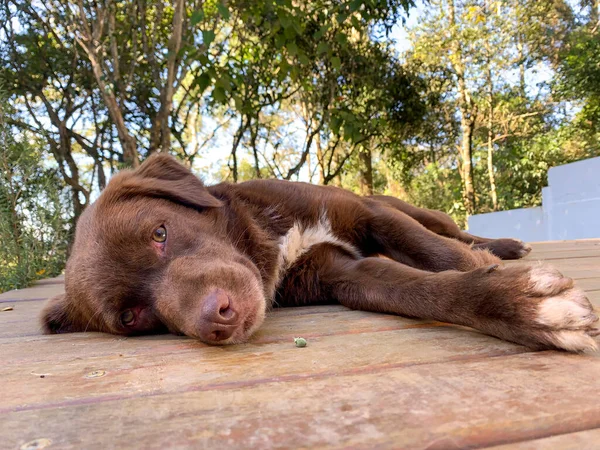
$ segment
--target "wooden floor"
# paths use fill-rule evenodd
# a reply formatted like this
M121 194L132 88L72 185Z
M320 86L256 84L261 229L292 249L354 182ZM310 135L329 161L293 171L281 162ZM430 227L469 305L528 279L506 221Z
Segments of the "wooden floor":
M0 294L0 448L14 449L203 448L408 448L433 449L474 448L571 449L600 448L600 354L577 355L551 351L535 352L467 329L441 324L348 310L340 306L295 308L275 311L248 345L213 348L183 337L167 336L129 338L93 333L47 336L41 335L37 317L45 299L64 290L61 279L40 282L32 288ZM536 243L529 259L545 259L576 280L596 306L600 306L600 240ZM296 348L292 339L300 335L308 340L307 348Z

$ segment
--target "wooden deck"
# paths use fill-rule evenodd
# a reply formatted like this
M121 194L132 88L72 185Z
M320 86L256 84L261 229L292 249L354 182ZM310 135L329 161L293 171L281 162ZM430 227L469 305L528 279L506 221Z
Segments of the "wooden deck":
M115 448L366 448L476 448L569 449L600 448L600 354L577 355L551 351L535 352L461 327L348 310L340 306L295 308L275 311L248 345L213 348L183 337L165 336L126 338L95 333L42 336L37 317L45 299L63 290L61 279L42 281L32 288L0 294L0 448L102 449ZM537 243L529 259L547 259L584 288L595 305L600 307L600 240ZM307 348L296 348L292 339L300 335L308 340Z

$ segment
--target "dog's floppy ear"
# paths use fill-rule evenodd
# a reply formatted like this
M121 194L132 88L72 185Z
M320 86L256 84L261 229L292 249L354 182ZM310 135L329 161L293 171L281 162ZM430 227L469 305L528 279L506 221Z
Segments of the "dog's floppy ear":
M53 297L45 304L40 316L45 334L67 333L72 332L81 331L81 326L77 325L73 317L70 317L66 294L60 294L54 297Z
M170 155L159 153L148 158L141 166L122 182L119 190L121 195L143 195L153 197L165 198L190 207L197 208L218 207L223 206L221 202L210 194L199 178Z

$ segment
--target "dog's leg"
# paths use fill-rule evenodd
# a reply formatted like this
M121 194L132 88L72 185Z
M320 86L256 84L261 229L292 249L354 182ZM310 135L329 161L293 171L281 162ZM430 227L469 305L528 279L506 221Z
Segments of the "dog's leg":
M473 244L473 249L487 249L503 260L508 260L519 259L525 256L531 251L531 247L522 241L517 239L492 239L479 237L463 231L456 224L451 217L442 212L417 207L391 196L371 196L370 198L383 203L391 207L408 215L417 221L427 229L439 235L455 239L468 244Z
M366 250L361 248L366 255L380 254L412 267L435 272L450 270L468 271L477 268L500 263L500 259L485 249L473 249L468 245L460 241L439 235L426 228L407 214L374 201L367 203L371 211L369 226L371 239Z
M452 323L472 327L490 335L537 349L551 348L578 351L598 348L592 336L600 333L594 326L598 319L584 293L573 286L573 281L553 269L539 265L505 267L492 266L465 272L451 271L432 273L413 268L388 259L372 257L357 260L335 246L324 244L316 247L306 254L302 262L290 272L288 281L282 286L281 295L287 298L298 298L302 304L331 299L353 309L403 315Z

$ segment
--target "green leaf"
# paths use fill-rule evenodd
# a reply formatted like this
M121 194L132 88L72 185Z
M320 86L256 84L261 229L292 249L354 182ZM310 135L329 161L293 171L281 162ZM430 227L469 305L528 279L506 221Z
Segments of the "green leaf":
M227 92L231 90L233 84L231 79L225 72L217 81L216 79L215 85L219 87L222 87L225 92Z
M215 32L211 30L203 30L202 33L203 39L203 43L208 47L214 41L215 37Z
M298 58L301 64L306 65L308 65L310 62L309 58L308 58L304 52L299 52Z
M286 47L288 51L291 56L296 56L298 52L298 48L296 43L294 42L290 42L286 44Z
M341 66L341 60L339 57L335 56L331 59L331 61L332 67L337 70L339 70Z
M362 0L352 0L349 5L350 11L353 12L359 9L363 2Z
M240 97L239 96L235 96L233 100L234 100L234 102L235 106L238 111L241 111L243 107L244 106L242 101Z
M209 65L210 63L210 61L207 55L205 54L201 54L197 56L197 61L201 64L205 66Z
M322 26L321 27L317 32L315 32L313 36L315 40L319 40L324 36L327 31L329 27L327 24Z
M284 29L284 34L287 39L291 40L295 38L296 36L296 32L294 28L292 27L288 27Z
M329 46L326 42L322 41L317 45L317 53L320 54L327 53L329 50Z
M204 11L201 9L193 12L190 19L190 23L192 27L196 26L199 23L204 20Z
M228 8L223 3L219 2L220 3L217 3L216 7L220 15L226 20L228 20L230 17L230 13Z
M212 95L213 99L217 102L221 103L225 103L227 97L226 94L225 90L221 87L217 87L213 90Z
M336 134L339 134L340 129L342 124L342 119L338 117L332 117L330 126L331 126L332 131Z
M196 78L196 82L201 92L204 92L208 87L211 83L211 78L207 73L203 73L198 77Z
M282 15L279 15L280 22L282 27L285 29L293 27L292 23L292 19L289 16L281 14Z
M285 36L281 34L277 34L275 37L275 45L277 49L280 49L285 45L286 41Z
M293 26L297 34L301 34L303 33L303 29L300 21L298 20L294 20L292 23Z
M337 34L336 37L337 42L341 44L341 45L345 45L347 42L348 37L347 36L345 33L341 32Z

